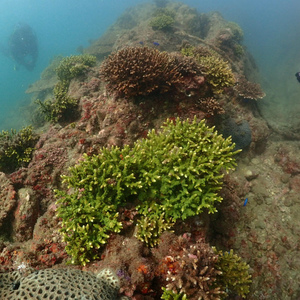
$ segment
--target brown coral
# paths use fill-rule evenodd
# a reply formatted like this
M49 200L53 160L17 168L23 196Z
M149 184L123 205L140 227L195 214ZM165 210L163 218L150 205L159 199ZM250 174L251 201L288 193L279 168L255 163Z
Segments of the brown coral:
M207 98L200 99L200 106L202 110L210 115L222 114L226 112L225 111L223 108L215 98L211 97L207 97Z
M143 96L148 95L154 92L165 93L169 91L178 83L179 83L182 77L177 67L175 59L166 52L160 52L156 49L152 49L147 47L127 47L110 55L104 62L101 68L101 74L104 80L108 83L107 87L110 92L117 91L120 96L129 97L134 97L139 95Z
M215 264L218 260L218 255L216 255L210 246L201 239L194 243L190 243L189 240L183 237L179 237L176 245L173 246L161 264L164 268L160 267L161 270L166 269L161 273L166 273L167 290L172 291L177 294L185 294L188 299L195 299L214 300L221 299L221 297L224 293L221 288L216 286L216 282L217 276L221 274L221 272L215 268Z
M239 77L235 86L234 87L235 90L237 91L238 95L246 99L252 99L257 100L262 98L265 97L265 93L262 90L259 84L250 82L243 76L242 76L240 77Z

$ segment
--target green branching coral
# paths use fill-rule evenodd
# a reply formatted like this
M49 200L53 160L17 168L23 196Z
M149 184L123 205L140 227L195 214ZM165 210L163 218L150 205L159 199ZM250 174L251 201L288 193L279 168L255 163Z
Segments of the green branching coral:
M233 86L235 83L235 79L232 71L228 63L221 58L219 54L215 51L209 48L205 47L198 47L188 46L181 49L181 53L185 56L193 57L197 63L201 66L202 71L208 84L210 85L213 92L218 94L223 92L224 88Z
M91 67L95 65L96 61L96 57L95 57L91 55L84 54L82 55L72 55L68 57L63 58L56 70L57 75L60 81L63 81L68 82L72 79L81 75Z
M174 20L172 17L164 14L160 15L156 17L153 17L150 21L150 26L155 30L165 30L170 29L173 25L175 21Z
M217 284L222 287L226 294L223 299L227 299L225 297L232 293L240 296L244 299L249 292L250 284L252 283L251 276L249 273L249 266L245 262L240 259L242 258L233 253L233 249L228 252L218 251L214 248L215 253L219 255L218 260L215 266L217 270L221 271L221 275L218 276L217 280Z
M176 121L167 120L159 133L152 131L148 133L147 139L143 139L136 142L133 147L126 146L122 149L115 147L108 149L104 147L99 155L91 157L85 155L84 160L70 170L70 176L63 176L63 180L68 186L69 192L57 191L58 215L63 221L61 231L68 245L66 250L73 257L73 261L83 263L96 257L94 249L99 247L106 242L110 232L119 232L122 225L118 221L118 208L129 203L134 203L139 213L139 220L137 224L137 237L149 245L154 245L161 232L171 227L174 222L199 214L205 209L210 213L214 213L216 209L215 204L223 199L217 194L221 187L221 181L225 171L235 168L234 147L230 138L225 139L212 128L206 126L204 121L198 122L195 118L192 122L176 120Z
M30 162L32 154L35 144L38 140L38 136L33 132L32 126L28 126L23 128L18 132L12 129L11 132L7 131L2 131L0 134L0 170L4 172L9 172L13 171L18 168L26 165Z
M214 93L222 93L224 88L233 86L235 82L234 76L230 67L228 63L221 58L217 56L211 55L213 56L197 56L197 60L201 66L202 65L204 69L203 73L205 74L205 78L211 86Z
M171 290L168 290L164 287L162 287L163 293L161 297L161 299L168 300L188 300L187 296L185 295L187 294L181 293L176 293Z
M54 88L53 92L54 96L54 100L48 99L43 102L40 100L35 101L39 106L40 111L44 114L47 121L56 122L65 117L72 114L74 110L77 106L77 100L73 99L72 97L68 96L68 92L70 81L74 78L84 74L90 67L94 66L96 62L96 57L89 55L80 55L76 56L72 56L63 58L60 62L58 66L55 70L58 77L59 81Z
M171 10L164 8L159 8L155 10L154 15L150 20L150 26L155 30L168 30L174 25L175 21L175 12Z

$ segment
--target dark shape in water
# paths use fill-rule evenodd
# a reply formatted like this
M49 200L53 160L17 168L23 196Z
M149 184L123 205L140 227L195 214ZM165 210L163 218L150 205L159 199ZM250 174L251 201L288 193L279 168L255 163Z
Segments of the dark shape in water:
M299 83L300 81L300 72L297 72L295 75L298 81Z
M34 69L37 60L38 54L38 45L37 38L31 27L27 24L23 23L18 23L14 31L10 37L8 43L7 50L2 46L0 50L3 54L9 55L18 65L23 65L26 69L30 71Z

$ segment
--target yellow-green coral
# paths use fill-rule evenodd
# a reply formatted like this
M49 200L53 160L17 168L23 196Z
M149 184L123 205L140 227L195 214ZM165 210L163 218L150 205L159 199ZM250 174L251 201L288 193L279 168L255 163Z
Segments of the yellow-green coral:
M7 131L2 131L0 134L0 170L5 172L9 172L13 171L19 167L26 165L30 162L32 154L34 150L35 143L37 142L38 137L33 131L32 126L28 126L23 128L18 132L12 129L11 132Z
M230 67L228 63L221 58L213 55L214 56L197 56L197 60L204 68L203 74L205 74L205 78L210 85L211 85L212 89L215 93L221 93L224 89L224 88L233 86L235 82L234 76Z
M163 232L170 229L174 224L173 218L167 218L165 214L157 203L153 202L149 205L151 206L145 205L141 205L139 209L139 213L141 214L141 218L137 222L136 237L143 242L148 245L152 247L158 244L160 236Z
M187 294L181 293L176 293L170 290L168 290L164 287L162 287L163 293L161 297L161 299L168 300L188 300L187 296L185 295Z
M155 30L167 30L171 28L174 24L175 22L175 12L171 10L164 8L159 8L155 10L154 15L150 20L150 26Z
M223 273L217 277L217 285L222 286L223 290L227 291L225 296L221 299L226 299L226 296L231 293L236 293L244 299L249 292L250 284L252 283L251 276L249 273L249 266L245 262L240 259L242 258L233 253L233 249L227 252L218 251L214 248L215 253L219 255L218 261L216 263L216 269L221 271Z
M94 66L96 62L96 57L95 57L91 55L83 54L85 55L72 55L68 57L63 58L60 63L56 70L57 75L60 81L63 81L68 82L72 79L84 73L90 67Z
M177 118L175 122L168 120L158 134L154 131L149 132L147 138L137 141L132 147L126 146L122 149L117 147L103 148L100 154L92 157L85 155L84 160L70 170L70 176L64 176L64 180L71 192L57 191L58 203L58 215L62 220L62 227L61 231L67 244L67 252L71 255L74 262L84 263L98 256L94 249L105 243L110 233L120 231L121 225L118 221L118 209L128 203L135 203L140 219L137 224L138 237L150 245L155 243L160 233L171 227L172 223L201 213L205 208L210 214L216 211L215 204L223 199L217 194L221 187L224 171L235 168L234 147L230 138L225 139L212 128L206 126L204 121L181 121Z
M221 56L215 51L209 48L205 47L198 47L188 46L181 49L181 53L185 56L191 56L199 63L203 70L203 73L207 82L211 87L213 92L218 94L223 92L224 88L229 87L234 85L235 79L229 64L221 58Z
M76 56L72 56L63 58L60 62L58 66L55 70L58 77L59 81L54 88L53 92L54 96L54 100L52 99L48 99L43 102L40 100L36 100L36 102L39 106L40 111L45 115L45 119L49 121L56 122L62 118L72 114L74 109L77 105L77 101L69 96L68 97L68 92L70 81L74 78L81 75L96 63L96 57L89 55L80 55Z

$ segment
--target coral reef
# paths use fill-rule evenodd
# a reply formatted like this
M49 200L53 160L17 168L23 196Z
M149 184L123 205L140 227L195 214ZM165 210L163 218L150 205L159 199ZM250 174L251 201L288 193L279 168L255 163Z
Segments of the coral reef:
M0 170L4 172L11 172L22 166L26 166L30 162L32 154L34 150L34 146L38 139L38 135L33 132L33 128L31 126L27 126L18 131L12 129L11 132L7 131L2 131L0 134Z
M89 157L85 155L85 159L76 166L70 169L71 176L64 176L64 181L72 193L61 190L56 192L58 199L58 216L62 218L62 227L61 231L67 244L66 250L72 257L73 263L78 262L83 264L97 257L95 250L105 244L111 232L119 232L123 225L118 220L118 206L131 203L135 203L141 219L137 224L140 239L151 245L156 243L157 235L178 219L184 220L188 217L201 213L205 208L210 214L216 211L215 204L223 199L217 194L221 187L222 171L230 170L236 165L233 156L238 152L233 152L234 145L229 138L225 140L211 128L207 127L204 121L198 122L196 118L192 121L168 120L158 134L153 131L149 132L147 138L136 142L132 148L125 146L122 150L117 147L103 148L100 155Z
M235 88L223 86L216 90L206 77L205 67L198 62L194 50L201 57L217 57L228 63L237 78L244 75L256 82L259 75L253 59L225 19L218 13L200 13L184 4L168 1L168 7L176 12L172 30L153 30L149 25L156 5L149 3L128 9L106 33L83 52L96 55L98 64L111 53L127 46L134 48L153 48L170 60L176 73L170 87L165 80L156 82L163 88L128 96L118 92L116 86L106 90L98 68L87 67L82 74L70 80L70 72L65 73L69 87L56 75L57 61L44 73L44 81L31 87L37 98L43 101L52 97L54 85L59 81L55 93L61 101L66 96L77 101L75 106L58 117L60 124L46 124L29 164L11 174L0 174L2 204L0 214L0 272L21 270L25 264L37 271L46 268L65 268L70 257L65 251L66 245L59 230L63 227L65 238L70 237L76 256L73 261L84 265L75 267L95 273L106 266L115 271L120 281L120 293L135 299L189 299L186 295L164 289L170 282L166 280L167 274L175 276L180 274L179 262L186 261L191 268L194 247L208 249L204 239L221 249L232 249L251 264L253 280L247 299L288 299L299 294L298 277L299 262L294 252L299 248L299 224L297 216L299 204L299 164L296 158L297 143L286 141L276 148L270 149L269 129L257 110L257 101L242 101ZM198 120L206 119L207 126L222 125L228 117L240 124L247 119L246 143L252 142L239 157L239 166L235 172L222 177L220 157L210 155L210 151L219 152L223 145L211 141L220 138L218 134L203 127L205 134L200 133L196 127L186 128L176 118L192 120L196 115ZM208 281L202 284L211 290L219 288L234 299L241 298L236 290L225 282ZM137 85L147 79L138 68L139 74L123 74L133 78L132 84ZM159 129L167 118L181 126L183 131L175 134L172 125ZM147 133L153 129L160 134L164 132L165 141L161 136L153 139ZM222 180L222 189L209 191L208 187L213 181L220 189ZM189 197L197 192L198 187L207 197ZM192 287L194 281L183 274L183 281ZM210 215L205 205L218 210L217 214ZM176 246L178 238L193 239ZM146 76L149 68L154 72L152 65L144 63ZM183 57L178 51L190 45ZM66 174L65 185L61 182L60 174ZM62 193L60 198L55 198L55 188ZM59 215L58 210L66 212L62 219ZM195 207L200 207L201 213L197 216ZM79 236L72 236L74 227ZM225 109L226 115L216 116ZM229 150L223 154L232 158ZM140 137L147 140L135 143ZM250 201L243 207L246 197ZM203 267L197 259L196 266ZM268 180L270 173L275 180ZM227 295L219 293L215 298ZM201 145L203 152L196 151ZM165 230L173 230L173 235ZM222 254L214 253L219 258ZM220 204L215 198L222 200Z
M164 52L162 53L155 49L151 49L147 47L127 47L110 55L104 62L101 68L101 73L104 80L108 83L107 88L109 92L117 91L120 96L131 97L139 96L140 95L145 96L155 92L158 93L165 93L171 90L175 85L179 83L182 77L177 68L175 61L169 54Z
M96 275L93 274L73 269L46 269L44 270L36 271L24 276L20 271L4 274L0 274L0 295L1 299L19 300L20 299L59 299L63 300L72 299L83 299L90 300L94 299L103 300L113 300L118 299L119 282L115 274L114 274L109 270L103 270Z

